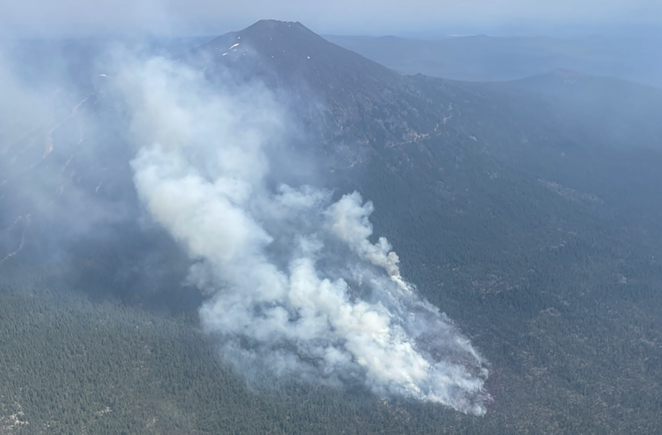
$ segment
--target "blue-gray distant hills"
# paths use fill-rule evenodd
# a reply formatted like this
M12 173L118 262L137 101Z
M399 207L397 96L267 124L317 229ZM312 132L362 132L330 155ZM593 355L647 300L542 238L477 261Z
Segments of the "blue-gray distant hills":
M629 35L556 37L534 36L494 36L480 35L422 39L392 37L343 36L325 35L326 39L341 46L359 53L403 74L422 74L453 79L476 81L511 80L542 73L558 68L568 69L601 76L611 76L628 80L662 87L662 52L659 33L639 34L635 31Z

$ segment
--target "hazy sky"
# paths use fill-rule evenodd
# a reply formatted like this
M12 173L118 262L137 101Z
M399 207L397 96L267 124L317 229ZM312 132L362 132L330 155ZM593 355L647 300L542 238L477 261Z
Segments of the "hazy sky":
M587 25L597 26L618 23L631 25L644 24L650 25L662 22L662 1L658 0L336 0L330 1L288 0L255 0L251 1L207 0L0 0L0 35L43 36L86 35L100 33L152 32L162 34L215 34L241 29L262 18L270 18L301 22L319 33L358 34L393 34L449 28L450 33L462 28L479 29L497 26L529 29Z

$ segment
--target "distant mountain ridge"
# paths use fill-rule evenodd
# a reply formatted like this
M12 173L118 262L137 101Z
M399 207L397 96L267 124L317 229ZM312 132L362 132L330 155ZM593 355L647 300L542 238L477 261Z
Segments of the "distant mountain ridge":
M386 142L392 144L403 143L439 133L447 124L440 125L436 120L450 119L451 113L448 104L455 100L455 108L466 102L479 105L481 100L494 98L488 94L504 88L498 85L478 84L439 79L402 76L355 53L328 42L299 23L293 23L263 20L240 32L234 32L220 37L199 48L207 61L227 69L240 71L248 76L261 76L271 87L287 89L288 95L298 95L297 104L321 106L331 111L327 123L334 123L337 130L348 131L348 137L359 138L367 128ZM589 101L593 98L613 99L608 102L617 116L620 104L625 107L629 98L636 97L652 108L662 102L662 91L624 82L613 81L599 84L603 79L558 68L549 73L510 83L511 96L522 100L519 105L537 104L536 95L546 95L551 97L541 103L547 108L554 104L553 77L563 77L564 84L583 79L585 89L596 88L589 94L574 91L565 97ZM627 122L636 121L651 126L657 124L642 116L635 120L629 117ZM208 76L214 70L206 65ZM496 112L488 117L501 116L496 108ZM614 122L619 125L619 117L615 116ZM603 95L597 95L599 85ZM435 94L434 99L430 98L429 91ZM451 122L447 128L454 128Z
M404 74L422 73L432 76L460 80L479 81L512 80L543 73L558 68L578 70L588 74L614 77L661 87L660 73L662 69L660 46L660 35L651 34L647 37L630 37L626 35L556 38L541 36L459 36L429 39L325 35L328 40L359 53Z

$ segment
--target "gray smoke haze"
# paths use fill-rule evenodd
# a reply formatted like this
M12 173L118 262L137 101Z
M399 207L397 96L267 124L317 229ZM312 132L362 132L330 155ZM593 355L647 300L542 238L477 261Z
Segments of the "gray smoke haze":
M276 376L291 376L325 384L361 383L382 396L395 395L440 403L466 413L484 415L487 395L482 386L488 374L483 360L447 317L426 301L399 275L398 258L385 237L372 242L373 232L369 219L374 207L354 191L335 200L333 192L306 185L294 186L270 183L270 155L295 127L285 111L262 85L210 88L202 74L163 58L144 60L129 60L116 78L116 88L126 99L132 115L131 132L137 151L132 163L136 190L150 216L179 242L195 262L188 279L212 295L199 310L204 330L219 339L224 357L246 374L252 369Z
M57 66L51 65L41 77L30 76L15 58L0 47L0 80L3 84L0 96L0 180L2 207L1 216L14 211L22 216L10 215L4 218L12 220L20 218L27 220L28 213L47 214L72 224L67 227L75 232L83 232L98 219L122 214L118 206L104 210L103 200L91 201L81 198L82 192L76 186L76 166L88 157L80 149L85 149L95 132L94 124L85 112L85 105L91 94L72 89ZM67 134L66 146L54 148L55 138L65 130ZM56 199L66 198L66 205Z
M107 33L153 32L159 34L184 34L217 33L243 28L260 19L269 18L304 22L318 32L326 33L375 34L391 34L395 32L438 31L442 27L506 25L520 27L524 25L529 33L538 33L540 26L555 28L568 24L583 27L598 24L626 23L635 28L645 25L659 26L662 7L658 0L607 0L597 3L591 0L530 1L524 0L443 0L439 1L421 0L408 1L380 0L313 2L300 0L278 1L255 0L251 2L214 2L206 0L99 0L92 2L80 0L26 0L18 2L4 1L0 8L0 38L8 32L30 37L48 35L83 35Z
M223 357L249 378L297 379L329 385L363 385L381 396L400 396L443 404L465 413L484 415L487 394L482 387L487 376L486 364L448 318L419 296L400 274L398 258L386 238L374 238L369 218L375 207L356 192L343 195L313 186L316 180L309 177L308 184L282 184L282 162L309 164L283 147L297 132L296 121L262 84L212 86L201 73L165 58L147 58L119 51L111 55L96 54L106 67L83 89L67 86L66 72L51 71L46 79L20 73L12 59L0 58L0 77L7 85L0 100L1 210L3 229L1 262L33 255L38 244L47 257L81 243L85 250L112 247L118 254L136 250L108 267L111 274L97 277L121 285L138 274L141 288L151 279L156 285L175 276L156 277L166 260L139 244L153 239L137 234L145 229L133 210L133 192L125 189L131 173L137 195L154 222L163 227L186 251L193 263L186 282L203 290L209 298L199 309L203 329L218 341ZM30 253L22 252L28 236L33 238Z

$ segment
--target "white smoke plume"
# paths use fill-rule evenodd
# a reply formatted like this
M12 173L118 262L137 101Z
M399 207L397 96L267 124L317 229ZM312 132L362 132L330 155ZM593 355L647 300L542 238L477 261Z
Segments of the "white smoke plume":
M222 340L223 355L240 367L253 364L275 375L295 376L314 382L335 383L360 382L381 396L396 395L440 403L466 413L484 415L487 395L482 387L488 372L482 359L446 316L422 298L400 275L397 257L385 237L371 244L372 228L369 218L374 206L354 191L333 202L332 192L308 186L275 185L270 181L269 154L286 136L291 122L269 92L259 85L227 88L209 85L202 74L161 58L133 62L115 79L133 113L133 135L138 147L132 164L136 189L151 217L183 245L195 263L189 278L212 295L199 310L204 329Z

